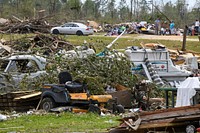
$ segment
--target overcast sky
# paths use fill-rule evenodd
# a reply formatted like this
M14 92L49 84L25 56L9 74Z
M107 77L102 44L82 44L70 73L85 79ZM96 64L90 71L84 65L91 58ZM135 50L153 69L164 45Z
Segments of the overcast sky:
M186 2L191 9L194 5L196 0L186 0ZM173 3L177 2L177 0L163 0L164 3L166 3L170 1ZM161 0L154 0L157 4L161 3Z

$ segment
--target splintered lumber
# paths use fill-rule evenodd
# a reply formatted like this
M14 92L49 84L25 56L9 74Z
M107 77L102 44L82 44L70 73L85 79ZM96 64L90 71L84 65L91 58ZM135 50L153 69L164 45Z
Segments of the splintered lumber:
M15 16L12 17L14 18L20 22L22 22L24 21Z
M22 20L19 18L15 16L12 17L17 21L11 21L13 22L6 23L2 26L0 28L0 32L3 33L33 33L37 32L44 33L49 33L52 26L47 23L45 19L44 21L45 18L35 19L30 19Z
M199 114L200 114L200 105L195 105L197 106L188 106L175 108L167 109L160 110L151 112L142 112L141 111L140 116L143 121L143 123L147 123L152 122L155 120L163 120L164 123L166 119L174 118L175 119L171 122L176 122L176 119L180 117L185 117L194 115ZM199 116L200 118L200 115Z
M14 50L10 47L6 45L3 45L0 41L0 47L1 47L7 51L7 52L12 53L13 51Z
M194 106L187 106L174 108L158 110L154 111L146 112L141 112L137 115L136 116L134 112L132 116L129 116L125 117L121 120L123 121L120 125L120 127L116 128L116 130L119 129L123 129L123 128L131 130L134 132L136 131L133 130L135 125L133 123L137 121L138 119L142 119L141 120L139 127L138 127L136 132L142 131L149 129L163 128L164 129L168 127L177 127L183 125L186 125L186 122L198 122L200 118L200 104L198 104ZM139 118L138 116L139 114ZM185 126L181 126L183 127Z
M40 96L42 92L36 92L34 93L25 95L18 97L14 98L14 100L22 100L32 98L38 96Z
M11 110L22 111L32 109L36 107L38 103L40 98L41 92L27 91L19 91L17 92L9 92L11 93L0 94L0 110Z

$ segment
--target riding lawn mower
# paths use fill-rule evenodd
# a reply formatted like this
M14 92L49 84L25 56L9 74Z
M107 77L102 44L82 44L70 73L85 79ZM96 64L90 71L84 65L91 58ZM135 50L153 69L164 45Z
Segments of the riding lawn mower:
M60 72L58 76L59 80L59 84L45 84L42 89L40 108L48 112L51 111L67 110L73 112L92 112L100 114L103 110L109 111L112 113L124 113L125 111L123 106L121 105L117 105L117 98L113 99L112 95L91 95L88 90L87 88L87 84L84 84L76 81L72 81L72 77L70 73L66 72ZM110 105L108 108L108 104Z

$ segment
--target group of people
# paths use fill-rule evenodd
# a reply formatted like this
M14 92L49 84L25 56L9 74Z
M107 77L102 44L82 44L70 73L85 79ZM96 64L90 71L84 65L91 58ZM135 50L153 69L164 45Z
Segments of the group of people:
M161 21L160 18L157 18L154 23L154 24L147 23L146 21L136 22L130 23L111 26L110 26L108 31L106 35L109 36L116 35L120 35L126 28L127 33L143 33L142 31L143 28L147 30L147 31L149 30L153 31L153 34L160 35L180 35L182 34L180 30L180 29L175 28L175 24L173 20L169 21L171 22L165 21ZM200 33L200 24L199 20L196 20L193 26L188 29L188 34L193 35L197 33Z
M193 36L196 34L199 34L200 32L200 24L199 20L196 20L192 26L187 30L189 30L188 33L189 34Z
M129 26L127 25L120 24L122 25L116 25L112 27L109 27L108 31L106 35L106 36L119 35L125 30L129 28Z
M175 24L174 21L171 21L170 24L169 23L168 25L166 21L162 22L161 22L159 18L155 20L155 34L160 35L167 35L165 34L173 35L177 35L179 31L175 28ZM199 34L200 32L200 24L199 20L196 20L192 26L188 29L187 35L192 35Z
M174 21L172 20L169 24L167 21L163 21L163 23L158 17L155 21L155 25L154 23L155 27L155 34L158 35L173 35L177 34Z

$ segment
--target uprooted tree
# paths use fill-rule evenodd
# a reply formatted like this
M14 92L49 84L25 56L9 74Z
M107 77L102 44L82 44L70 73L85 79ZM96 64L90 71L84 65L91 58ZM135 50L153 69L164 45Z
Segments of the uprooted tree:
M108 85L114 87L118 84L122 85L128 88L132 88L140 79L135 75L132 74L130 70L131 66L131 63L123 57L117 59L117 58L98 57L95 55L91 55L86 58L82 58L66 59L61 56L55 56L55 58L48 59L51 63L47 66L47 75L37 78L34 83L27 83L25 78L21 83L20 86L21 90L22 88L26 89L27 88L40 89L41 85L45 83L58 83L58 73L62 71L66 71L70 72L73 78L73 80L78 80L83 83L87 84L91 94L103 94L105 93L105 89Z

